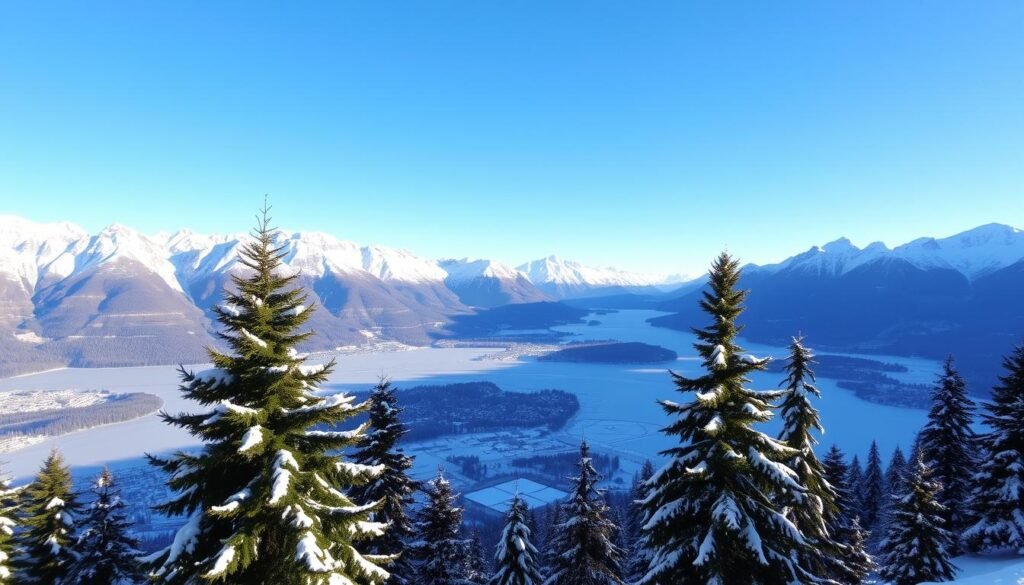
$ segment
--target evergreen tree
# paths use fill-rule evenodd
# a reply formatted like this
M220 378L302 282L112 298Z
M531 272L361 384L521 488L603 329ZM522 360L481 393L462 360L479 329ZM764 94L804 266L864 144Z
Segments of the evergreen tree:
M297 275L283 267L284 248L276 246L265 208L253 237L240 254L239 263L249 271L248 276L232 275L234 291L225 291L225 303L214 308L222 331L219 335L232 353L209 349L214 368L196 373L181 370L183 395L211 410L198 414L161 414L167 423L184 428L204 443L200 453L179 452L168 458L150 457L151 463L169 474L168 484L177 496L157 508L163 513L187 518L171 545L145 559L156 581L171 584L212 582L320 585L354 581L380 583L389 575L380 565L389 559L359 552L357 541L382 534L386 526L368 520L377 505L373 502L354 502L345 492L352 486L371 481L384 470L343 460L339 452L360 442L364 427L350 431L330 430L367 409L342 392L323 397L314 390L327 379L335 364L305 365L306 357L295 348L314 334L298 331L312 314L304 292L296 286Z
M623 576L627 583L637 583L647 571L650 558L647 543L646 534L643 530L643 505L649 495L649 485L654 473L654 466L648 459L641 468L631 487L630 494L630 506L628 512L629 523L625 524L630 535L630 541L623 564Z
M450 484L439 469L437 477L426 485L427 501L419 512L415 528L417 539L411 548L414 558L418 563L418 576L417 585L451 585L462 582L465 578L467 540L460 538L460 528L462 521L462 510L455 505L458 496L453 492Z
M95 497L80 525L81 533L74 547L75 559L69 570L68 583L84 585L127 585L143 581L143 576L137 558L139 554L137 540L130 535L131 524L127 517L127 506L121 499L112 474L108 469L104 469L94 484L93 490Z
M465 583L475 585L485 585L490 580L488 568L479 532L475 527L472 531L468 540L469 544L465 561Z
M993 389L991 401L984 404L985 413L981 416L991 431L982 436L984 455L978 472L974 478L975 487L972 509L978 521L965 532L965 541L971 549L1011 548L1024 556L1024 345L1020 345L1004 361L1005 375L1000 377L1000 384Z
M6 476L0 470L0 585L9 585L12 581L13 568L12 564L14 549L14 530L16 526L16 521L18 490L12 489Z
M863 499L860 491L863 483L863 468L857 455L854 455L849 465L849 470L846 484L849 491L848 505L849 509L848 517L856 517L863 526L862 509L863 511Z
M826 575L841 570L830 566L841 562L840 546L831 539L826 519L838 517L837 496L831 484L827 481L825 468L814 452L814 447L819 442L813 437L812 432L824 433L818 412L811 402L812 397L820 397L820 392L815 385L815 375L811 367L814 356L812 351L804 346L802 337L795 337L792 341L786 367L785 392L780 408L784 426L778 438L796 452L786 463L796 474L797 480L806 490L806 500L801 504L790 508L789 515L809 545L801 551L803 565L811 569L818 575Z
M413 493L419 488L418 483L409 477L408 472L413 463L413 458L404 454L398 443L407 432L407 427L399 421L402 410L399 408L395 389L387 380L381 380L373 390L369 399L369 428L352 457L356 463L371 466L383 466L383 471L376 480L354 488L351 492L354 500L364 502L381 502L381 506L371 516L374 521L388 524L388 530L380 536L368 539L362 548L370 554L395 556L395 560L388 566L389 577L387 585L412 585L415 572L409 555L405 554L405 544L414 534L407 510L413 503Z
M724 253L714 263L700 307L714 318L711 326L693 331L699 339L695 346L708 372L692 379L672 373L679 391L695 395L686 405L663 400L662 407L673 419L664 432L679 439L680 445L664 452L671 460L651 480L652 493L644 507L646 537L651 556L649 569L641 582L647 585L677 585L681 583L731 584L813 582L818 580L796 561L806 542L786 516L785 507L803 505L807 498L794 473L784 462L795 456L797 451L755 429L754 425L772 419L772 401L782 397L782 392L757 392L744 388L749 373L764 369L767 361L744 355L735 342L742 328L736 322L747 292L735 289L740 277L739 263Z
M970 525L968 510L971 488L970 479L976 470L976 456L975 449L977 438L971 427L974 414L973 402L968 398L965 383L954 367L952 356L945 362L932 396L932 403L927 423L919 436L919 441L925 462L933 472L933 479L943 487L936 498L945 509L944 526L956 535L962 534ZM954 541L954 554L959 552L958 542Z
M831 578L845 585L859 585L875 568L874 562L866 550L866 534L861 527L855 509L855 504L849 484L850 469L845 462L845 456L837 446L833 445L822 461L825 481L831 486L835 496L835 509L825 514L825 521L828 533L837 546L833 554L839 563L828 563L828 573Z
M884 510L885 502L885 481L880 454L877 443L873 441L870 448L866 466L859 490L861 497L861 505L860 518L864 527L870 531L875 529Z
M562 505L557 504L549 507L549 512L548 519L545 531L545 538L543 542L542 550L543 570L545 574L550 573L550 568L555 565L558 554L555 549L554 545L561 525L563 521Z
M618 528L607 518L608 508L604 499L604 492L596 487L600 477L593 465L588 445L584 440L580 446L579 475L573 479L573 486L569 499L563 506L562 521L553 540L549 545L554 553L545 585L622 585L620 564L621 552L612 542Z
M901 448L897 446L894 451L889 464L886 470L885 481L886 494L889 496L903 493L903 482L907 469L908 464Z
M835 539L843 545L842 558L842 565L835 568L839 569L831 575L833 579L845 585L859 585L865 582L868 576L877 570L876 562L867 551L867 534L862 528L858 517L854 516L848 523L844 523L837 530Z
M73 491L70 471L60 454L55 450L50 453L33 482L22 492L24 500L22 506L25 515L22 521L24 529L18 536L20 547L16 558L20 573L18 583L49 585L64 583L73 557L70 547L74 544L75 517L80 510L77 494Z
M527 524L526 506L517 494L514 498L507 513L505 526L497 546L495 557L495 572L488 585L539 585L544 581L539 566L539 553L532 543L532 533Z
M943 528L943 510L936 497L941 487L931 479L931 472L920 456L910 465L905 484L905 492L896 496L885 540L881 544L882 558L881 577L895 585L915 585L924 581L948 581L954 578L956 569L949 559L949 553L953 540L951 533Z

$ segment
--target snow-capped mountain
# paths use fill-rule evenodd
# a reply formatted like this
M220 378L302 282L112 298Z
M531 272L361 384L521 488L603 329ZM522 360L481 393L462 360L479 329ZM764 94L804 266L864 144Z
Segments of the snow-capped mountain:
M942 239L922 238L891 249L879 242L860 248L843 238L769 266L746 266L740 286L749 289L744 336L754 341L784 344L791 336L801 332L822 349L928 356L939 360L954 353L965 372L986 387L993 381L988 379L1003 354L1024 336L1024 314L1017 299L1024 288L1024 233L1010 226L990 224ZM701 320L697 307L698 289L661 303L660 308L673 313L651 320L656 324L685 331Z
M551 299L538 289L525 274L506 265L490 260L465 258L440 260L437 265L446 273L445 282L448 288L454 292L464 304L475 307L490 308L513 303L526 303L546 301Z
M900 259L919 269L948 269L955 270L971 280L1010 266L1024 258L1024 231L1010 226L994 223L981 226L946 238L920 238L891 249L881 242L874 242L863 248L858 247L845 237L821 246L815 246L804 252L779 263L753 268L760 271L773 272L792 270L838 276L849 272L861 266L883 259Z
M535 285L546 294L558 299L613 294L628 292L642 292L666 283L665 278L616 269L587 266L575 261L565 260L553 255L545 258L525 263L517 268Z

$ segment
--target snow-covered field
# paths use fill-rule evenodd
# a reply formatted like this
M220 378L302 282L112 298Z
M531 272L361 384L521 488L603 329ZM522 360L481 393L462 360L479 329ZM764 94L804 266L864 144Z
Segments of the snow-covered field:
M323 391L366 389L381 376L388 376L399 386L488 380L509 391L533 391L552 387L578 393L582 410L563 430L517 447L523 454L570 449L585 435L596 451L619 455L627 472L671 444L658 430L668 422L656 401L676 395L667 367L692 375L701 367L692 348L692 334L648 326L645 319L658 313L647 311L624 311L593 317L602 323L596 326L578 325L559 328L577 335L569 339L639 341L663 346L679 352L680 359L664 368L621 365L542 362L531 360L481 360L495 349L451 347L338 355L336 368ZM33 473L51 447L59 447L75 466L87 466L138 458L145 452L163 452L196 444L185 431L164 425L155 414L137 419L53 438L5 454L7 472L21 479ZM924 411L868 403L824 378L818 383L824 395L819 404L827 430L823 445L838 444L848 452L864 455L873 438L887 456L898 444L907 449L925 418ZM10 397L10 390L56 390L101 388L114 392L145 392L160 396L167 411L195 410L195 405L185 403L177 389L178 375L173 366L123 368L65 369L0 380L0 404ZM474 454L497 459L515 456L515 451L490 449L485 436L472 435L449 440L442 455L425 443L420 454L416 444L407 446L410 453L423 455L416 468L428 474L447 455ZM938 366L933 362L886 356L883 360L902 363L912 370L905 376L930 381ZM773 374L755 374L753 387L764 389L777 387L780 376ZM783 348L749 345L746 349L760 355L785 356Z
M953 583L963 585L1024 585L1024 558L1013 555L987 557L979 556L962 556L954 559L954 563L960 570L955 581L946 583Z
M67 408L79 408L89 406L103 402L109 399L111 395L108 391L86 390L66 390L28 390L5 392L0 403L0 414L5 414Z

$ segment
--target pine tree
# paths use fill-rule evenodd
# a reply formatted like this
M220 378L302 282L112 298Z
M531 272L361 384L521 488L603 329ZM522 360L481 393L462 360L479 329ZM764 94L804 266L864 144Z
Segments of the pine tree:
M671 460L652 478L652 493L644 507L651 562L642 584L675 585L682 583L730 584L813 582L818 580L795 560L806 542L784 513L787 506L803 504L807 498L794 473L784 462L797 455L795 450L753 428L773 418L772 401L782 397L782 392L757 392L744 388L749 373L765 368L766 361L744 355L735 342L742 328L736 322L747 292L735 289L740 277L739 263L724 253L714 262L701 306L713 319L711 326L693 331L699 339L695 346L708 373L692 379L673 373L679 391L694 394L694 400L686 404L662 401L663 409L674 419L664 432L679 439L680 445L664 452Z
M903 492L903 482L907 469L908 464L901 448L897 446L892 455L885 474L885 490L887 496L899 494Z
M157 508L165 514L187 518L171 545L145 559L157 582L172 584L212 582L320 585L352 581L380 583L389 575L380 565L389 559L360 553L355 544L366 537L381 536L385 526L368 520L377 505L373 502L354 502L346 493L349 487L373 480L384 470L343 460L339 452L360 442L364 427L349 431L329 430L368 408L342 392L324 397L314 391L327 379L335 364L305 365L306 357L295 348L314 334L299 331L312 312L296 279L282 264L284 249L276 246L266 207L251 241L244 246L238 262L250 271L248 276L232 276L234 291L225 291L225 303L214 308L222 331L219 335L232 352L208 351L215 368L195 373L181 369L183 395L211 410L198 414L161 414L167 423L184 428L204 443L199 453L179 452L168 458L150 457L151 463L169 474L168 484L177 496Z
M802 337L795 337L792 341L786 367L785 392L780 408L783 426L779 439L795 451L795 455L785 462L796 474L798 482L806 489L806 499L802 504L790 508L790 516L809 545L802 552L802 564L821 576L840 570L829 566L841 562L840 546L833 541L828 530L826 519L838 516L837 496L831 484L827 481L825 468L814 453L814 447L819 442L813 437L812 432L824 433L818 412L811 402L812 397L820 397L820 392L815 385L815 375L811 367L814 356L812 351L804 346Z
M849 470L846 484L849 490L849 495L848 502L849 510L848 517L856 517L863 526L863 519L862 514L863 506L863 499L860 491L863 483L863 468L857 455L854 455L849 465Z
M991 431L982 436L984 455L978 472L973 479L975 485L972 511L979 520L965 532L965 541L971 549L1011 548L1024 556L1024 343L1003 362L1006 374L1000 377L1000 384L993 389L991 401L984 403L983 420Z
M490 580L488 568L479 532L475 527L472 531L468 540L469 544L465 561L465 583L475 585L485 585Z
M14 546L14 530L16 526L17 500L19 495L18 490L12 489L9 481L0 470L0 585L9 585L12 581L13 570L12 565Z
M418 574L417 585L451 585L462 582L465 577L467 541L460 537L460 528L462 521L462 510L455 505L458 496L453 492L450 484L439 469L437 477L428 483L425 490L427 501L419 512L415 528L417 539L411 548L414 558L418 563Z
M845 585L859 585L865 582L868 576L878 570L874 560L867 551L867 534L862 528L858 517L854 516L850 521L840 526L835 535L835 539L843 545L842 564L837 571L831 574L832 578Z
M873 441L870 448L866 466L859 490L861 497L861 505L860 518L864 527L870 531L875 529L884 510L885 502L885 481L880 454L877 443Z
M73 558L70 548L74 542L75 518L80 510L77 494L73 491L70 471L60 454L55 450L50 453L33 482L22 492L24 500L21 506L25 513L22 523L25 531L18 535L19 549L17 564L20 569L19 583L49 585L63 582Z
M554 554L545 585L622 585L620 562L622 552L611 542L618 528L608 518L608 509L604 497L604 492L596 487L600 477L593 465L588 445L584 440L580 446L579 473L573 480L573 487L568 500L563 506L562 521L550 546Z
M112 474L109 469L103 469L92 488L95 497L80 525L80 535L74 546L75 559L69 570L68 583L87 585L122 585L140 582L144 579L137 558L139 554L137 541L130 534L131 524L127 517L127 506L121 499Z
M833 541L839 545L835 554L840 563L829 564L829 577L845 585L859 585L875 568L874 562L866 550L866 534L861 527L855 509L856 503L852 497L852 491L849 485L850 469L845 462L845 456L837 446L833 445L823 460L824 477L835 494L835 510L825 515L826 526Z
M539 553L532 543L532 533L527 524L527 513L525 504L516 494L507 513L505 526L497 546L495 557L495 572L488 585L539 585L544 581L539 566Z
M949 559L949 553L953 540L951 533L943 528L943 510L936 497L941 487L931 479L931 472L920 456L909 466L904 493L896 495L885 540L881 544L882 558L881 577L896 585L913 585L925 581L948 581L954 578L956 569Z
M643 505L650 493L649 486L654 473L654 466L648 459L641 468L631 487L630 494L630 506L628 512L629 523L625 524L630 536L630 545L626 552L626 557L623 564L623 576L627 583L635 583L641 579L647 571L650 558L647 545L646 534L643 530Z
M554 544L557 538L559 532L559 528L563 521L562 505L556 504L549 507L549 512L545 532L545 536L541 550L542 550L543 570L545 574L550 573L550 568L554 566L558 553L556 552Z
M396 556L395 560L387 566L391 577L386 582L390 585L411 585L414 581L415 570L409 557L405 552L405 544L414 534L407 510L413 503L413 493L419 489L418 483L409 477L408 472L413 463L413 458L404 454L397 444L407 431L406 426L400 422L401 409L399 408L395 389L387 380L381 380L373 390L369 399L369 429L352 457L356 463L371 466L383 466L383 472L375 481L356 487L351 491L353 499L364 502L382 502L381 507L372 514L372 520L389 524L388 530L380 536L368 539L362 548L370 554Z
M945 507L944 526L956 535L962 534L971 524L968 512L971 487L970 479L976 470L976 448L977 438L971 427L974 414L973 402L967 396L966 385L954 366L952 356L946 360L932 396L932 403L927 423L919 436L919 443L926 463L933 471L934 480L943 486L936 499ZM958 542L954 542L954 555L959 552Z

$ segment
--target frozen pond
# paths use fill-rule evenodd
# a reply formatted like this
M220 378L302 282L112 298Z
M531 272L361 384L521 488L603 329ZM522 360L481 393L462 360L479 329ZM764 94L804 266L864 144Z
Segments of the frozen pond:
M547 362L479 360L480 356L494 353L494 348L426 348L400 352L366 353L341 356L325 390L365 390L382 375L390 377L399 387L479 380L492 381L504 390L525 392L551 388L575 392L580 398L581 410L565 429L544 439L549 443L567 449L584 437L599 451L618 454L626 466L657 457L657 452L672 444L659 430L669 421L656 403L657 399L688 400L675 392L667 367L684 374L695 374L700 366L692 346L692 334L648 326L645 319L660 313L649 311L623 311L593 317L600 325L577 325L558 328L574 334L573 340L612 339L650 343L673 349L681 356L677 362L661 367ZM75 466L90 466L195 445L188 433L162 423L155 414L132 421L94 428L54 438L3 455L6 472L21 479L33 473L50 449L57 446ZM872 438L877 440L885 458L898 444L907 449L925 420L925 411L887 406L866 402L827 379L818 379L823 396L818 402L828 434L821 440L825 448L835 442L848 452L864 456ZM196 410L179 396L175 366L58 370L0 380L0 402L4 390L104 389L119 392L146 392L162 397L168 411ZM876 360L900 363L910 368L906 380L930 382L938 369L937 362L888 356L871 356ZM417 474L429 474L443 459L412 443L406 450L419 456ZM752 386L758 390L778 387L780 374L756 374ZM786 349L750 344L744 348L755 355L783 357ZM462 444L466 452L482 449L480 441L453 439L451 445Z

